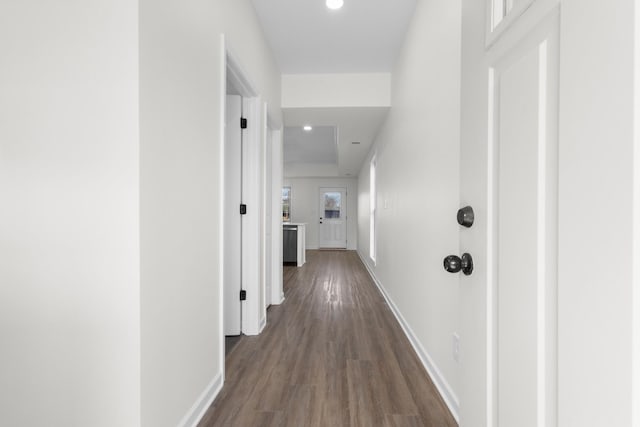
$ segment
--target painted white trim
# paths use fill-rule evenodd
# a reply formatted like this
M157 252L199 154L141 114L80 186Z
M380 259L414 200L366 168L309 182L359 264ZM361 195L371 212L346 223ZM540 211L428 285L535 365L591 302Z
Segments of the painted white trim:
M280 304L284 301L283 284L282 241L282 209L281 192L283 184L283 174L282 127L272 128L271 155L272 167L272 196L273 200L272 209L272 233L271 246L272 270L271 287L272 293L270 297L272 304ZM276 124L269 122L271 127Z
M218 225L219 240L218 238L219 261L218 288L219 303L218 307L219 321L219 335L218 339L219 355L219 371L222 378L225 378L225 343L224 320L224 241L225 207L223 203L219 203L219 209L220 221ZM224 125L226 116L226 80L227 60L225 36L221 33L220 38L220 73L221 77L220 84L220 123ZM218 144L219 150L219 192L221 200L224 200L225 194L225 167L224 163L225 153L224 144L226 136L225 131L225 125L220 126L220 132Z
M366 261L367 256L362 254L358 249L357 253L373 281L377 286L410 342L427 372L454 418L459 424L459 400L457 396L454 392L429 354L425 349L391 298L390 298L381 282L377 278L374 272Z
M271 113L270 113L267 108L267 122L268 126L272 131L276 131L282 129L283 127L282 121L280 120L275 119Z
M258 335L260 331L260 317L264 314L265 307L260 305L260 296L264 288L262 281L263 277L261 273L262 257L261 250L263 246L264 234L262 227L264 212L262 208L262 166L264 135L263 116L261 112L263 103L260 97L243 98L243 116L248 120L248 126L245 130L243 138L243 178L242 203L247 204L247 213L242 216L242 289L247 290L247 299L242 302L242 332L246 335Z
M515 39L523 38L536 24L540 22L550 13L559 6L561 0L529 0L525 3L522 3L516 6L492 29L493 23L493 7L489 3L487 14L487 23L485 39L485 47L488 49L499 42L503 34L507 33L516 34Z
M632 258L633 262L632 271L632 394L632 427L640 427L640 5L636 2L634 7L634 105L633 178L633 239Z
M496 68L490 67L488 71L488 94L487 139L488 143L487 154L487 213L486 248L487 263L486 276L486 387L486 426L491 427L495 425L495 416L497 412L496 377L496 322L495 316L496 298L495 279L497 268L496 240L497 218L495 214L497 210L496 201L497 188L496 171L497 160L495 136L496 130L496 119L495 115L497 98L496 89Z
M259 323L259 333L263 333L262 332L266 326L267 322L267 318L266 315L263 317L262 317Z
M273 173L267 165L267 154L271 155L270 149L271 141L268 141L269 134L268 123L268 104L263 101L261 105L262 121L262 126L260 138L260 156L259 161L261 169L260 174L261 176L259 189L260 193L259 197L260 201L260 228L259 232L260 240L260 283L259 288L262 299L259 308L259 314L261 318L259 327L261 332L264 327L262 324L264 317L264 323L266 326L267 306L270 305L271 295L267 295L267 282L271 283L271 277L267 278L267 250L271 250L267 246L267 229L272 232L271 224L267 224L267 209L270 209L273 198L267 202L267 183L270 183L271 176L267 180L267 173ZM269 166L273 165L270 157L268 160ZM269 266L272 267L273 263Z
M228 76L226 76L235 88L238 89L243 97L254 97L258 95L256 87L248 77L248 73L245 72L239 61L230 46L225 43L226 68L229 72ZM225 84L226 86L226 79Z
M531 7L535 0L527 0L526 3L520 3L505 14L503 0L493 0L487 2L488 11L487 12L487 23L486 46L489 47L505 32L513 25L513 23Z
M545 427L547 420L547 350L547 275L547 260L546 256L548 245L547 206L547 171L548 167L547 156L547 89L547 81L548 75L547 60L548 52L546 39L538 48L539 63L538 146L538 184L537 202L538 206L537 219L537 316L537 421L538 427Z
M376 262L377 254L377 226L378 212L377 179L377 152L374 150L373 154L369 162L369 238L369 257L373 263L374 266L378 264Z
M215 376L199 397L187 413L179 423L178 427L197 427L198 424L202 419L204 415L220 392L223 386L223 377L221 373Z

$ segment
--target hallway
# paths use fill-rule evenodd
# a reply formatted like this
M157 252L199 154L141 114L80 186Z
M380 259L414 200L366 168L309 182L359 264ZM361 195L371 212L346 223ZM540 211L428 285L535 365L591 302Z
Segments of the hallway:
M200 423L200 427L233 426L456 426L455 422L441 400L405 335L364 267L355 251L308 251L308 263L302 268L285 267L284 282L286 301L269 309L269 322L261 336L243 337L226 358L226 381L223 389Z
M618 0L196 0L70 1L8 0L0 8L0 304L0 426L100 427L297 426L458 425L462 427L640 427L640 1ZM283 223L305 224L295 250L310 249L307 266L283 270ZM225 355L225 335L245 334Z

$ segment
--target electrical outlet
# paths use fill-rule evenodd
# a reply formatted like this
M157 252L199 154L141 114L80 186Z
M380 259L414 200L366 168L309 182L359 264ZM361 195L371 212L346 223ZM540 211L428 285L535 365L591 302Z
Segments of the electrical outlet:
M459 362L460 354L460 339L457 333L453 333L452 347L452 351L453 359L457 362Z

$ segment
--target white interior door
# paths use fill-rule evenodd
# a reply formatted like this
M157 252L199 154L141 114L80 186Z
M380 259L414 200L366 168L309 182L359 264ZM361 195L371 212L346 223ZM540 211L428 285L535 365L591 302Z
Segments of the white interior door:
M346 248L347 244L346 223L346 188L320 188L319 201L319 248Z
M503 427L556 426L557 350L557 239L558 65L559 21L557 8L551 7L545 10L529 10L500 34L493 45L488 47L463 37L463 51L470 68L463 77L463 124L475 122L462 136L462 160L461 197L464 203L475 207L480 220L469 230L461 230L461 251L472 253L476 261L476 269L473 275L461 280L462 310L462 357L462 390L475 390L461 396L461 425L483 425ZM478 135L486 135L484 153L478 150ZM484 342L472 341L474 333L484 338ZM466 378L465 372L481 369Z
M241 217L239 211L241 202L242 180L242 137L240 123L242 112L242 98L237 95L227 95L226 102L224 166L224 247L223 259L224 265L224 335L239 335L241 331L241 302L239 297L241 288L241 258L242 254L241 237Z

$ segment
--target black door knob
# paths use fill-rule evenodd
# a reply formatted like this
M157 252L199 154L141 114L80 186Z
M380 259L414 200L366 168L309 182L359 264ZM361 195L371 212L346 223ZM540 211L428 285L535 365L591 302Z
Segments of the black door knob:
M458 210L457 215L457 221L460 225L468 228L472 226L474 222L474 212L471 206L467 206Z
M461 271L466 275L472 274L473 270L473 261L472 257L469 253L465 253L460 257L453 255L448 256L444 258L444 268L447 272L454 273Z

